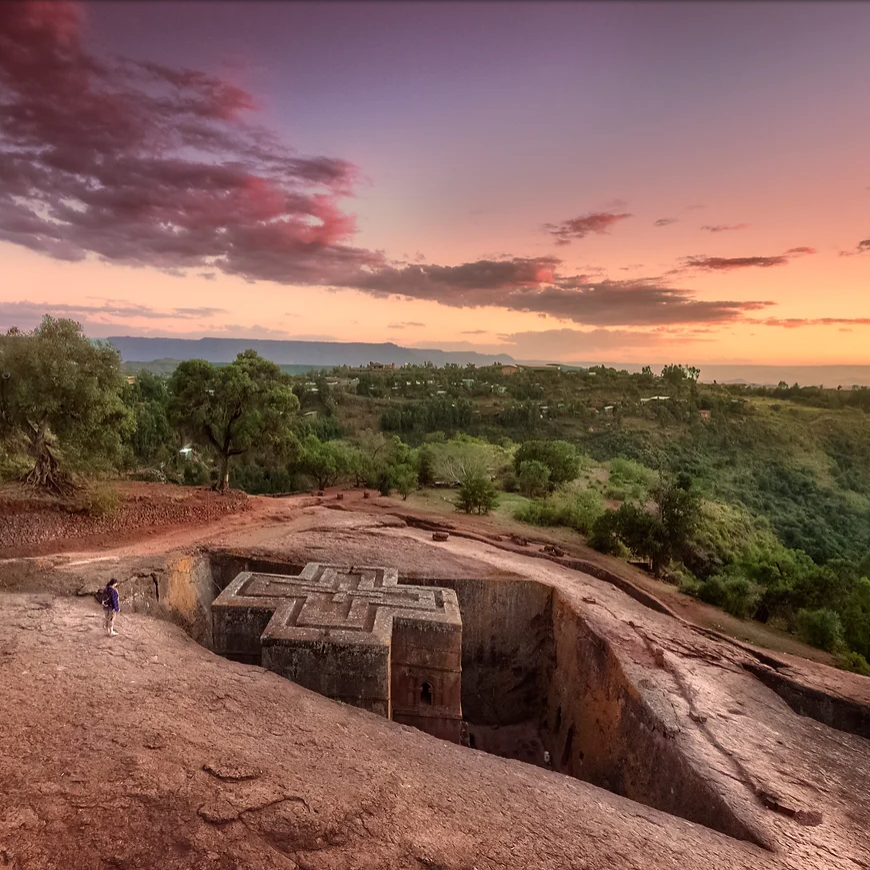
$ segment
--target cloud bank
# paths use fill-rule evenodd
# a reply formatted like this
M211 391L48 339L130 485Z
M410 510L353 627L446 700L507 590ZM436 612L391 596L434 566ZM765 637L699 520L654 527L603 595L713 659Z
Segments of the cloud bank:
M453 265L390 262L384 253L354 246L355 220L342 206L359 182L360 173L352 162L327 156L301 156L247 119L257 103L251 95L227 81L195 71L116 58L97 59L84 46L82 7L70 2L0 3L0 239L61 260L76 261L91 255L110 263L152 267L181 276L191 269L206 279L220 273L290 285L356 290L375 296L427 300L458 308L496 307L600 327L653 327L678 324L717 324L739 320L772 304L768 301L707 300L657 277L626 280L595 279L591 274L564 274L564 262L556 257L497 257ZM603 233L630 216L623 203L612 203L600 210L544 227L559 245ZM685 267L709 272L782 265L810 248L794 248L781 255L730 258L699 256L684 258ZM130 317L185 317L184 309L154 315L135 305ZM68 315L107 316L107 310L70 305ZM658 227L676 221L663 217Z

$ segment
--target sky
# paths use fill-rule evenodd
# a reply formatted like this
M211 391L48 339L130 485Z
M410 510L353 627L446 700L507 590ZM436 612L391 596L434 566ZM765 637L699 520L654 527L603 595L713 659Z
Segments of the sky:
M529 360L787 364L870 364L870 4L847 2L388 2L122 2L7 2L0 4L0 328L32 329L46 312L79 320L89 335L219 336L364 341L494 352Z

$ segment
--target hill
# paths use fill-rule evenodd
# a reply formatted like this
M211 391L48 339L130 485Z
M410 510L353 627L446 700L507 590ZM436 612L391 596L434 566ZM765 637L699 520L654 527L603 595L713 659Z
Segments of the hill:
M205 359L213 363L229 363L243 350L252 349L265 358L280 365L291 365L309 368L330 368L336 366L362 366L372 362L398 365L431 363L440 367L448 363L460 364L490 365L496 362L513 363L513 359L505 353L497 356L469 351L448 351L402 347L391 342L382 343L303 341L208 337L196 340L187 339L117 336L106 339L120 352L123 362L179 361L193 359Z

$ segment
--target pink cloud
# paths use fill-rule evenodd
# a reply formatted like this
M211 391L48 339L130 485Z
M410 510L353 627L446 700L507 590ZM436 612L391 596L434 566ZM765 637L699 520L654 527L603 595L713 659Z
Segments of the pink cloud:
M853 256L865 253L870 252L870 238L868 238L859 242L855 249L850 251L840 251L839 256L844 257Z
M713 233L717 233L727 231L741 230L749 227L749 224L744 223L733 225L705 225L701 227L701 229Z
M630 213L597 212L564 221L558 224L545 224L545 230L556 238L556 245L566 245L575 239L581 239L591 234L606 234L610 227L622 220L632 217Z
M107 261L175 270L205 266L231 273L256 274L250 263L261 256L267 264L264 276L313 281L325 271L379 261L380 256L346 246L355 229L354 218L343 211L338 200L350 192L359 174L350 162L326 157L300 157L276 141L269 133L247 123L244 116L256 103L250 95L226 81L197 72L123 60L101 61L88 53L82 43L82 8L69 2L1 4L0 12L0 238L65 260L81 260L90 252Z
M112 263L153 267L174 275L227 273L255 281L356 290L375 296L430 300L460 309L492 306L599 326L729 322L771 304L763 301L700 300L689 290L669 286L658 279L596 280L589 274L559 275L562 261L555 257L493 257L452 266L391 262L383 252L354 247L355 220L341 205L360 177L357 168L347 161L324 156L302 157L247 119L257 100L230 82L204 73L121 59L101 60L87 52L82 39L82 7L68 2L0 3L0 239L71 262L93 255ZM631 216L616 202L602 210L546 227L559 244L601 233ZM785 263L783 258L694 258L696 268L717 269Z
M707 271L730 271L735 269L756 267L763 268L768 268L787 264L791 258L796 256L816 253L815 249L808 247L796 247L787 250L784 254L772 256L756 256L729 258L700 255L683 258L684 269L701 269ZM677 273L682 270L673 270Z
M866 326L870 325L870 318L835 318L828 317L824 318L766 318L758 323L768 326L782 327L789 329L817 326L846 325L851 326L859 325ZM851 329L841 330L842 331L851 331Z

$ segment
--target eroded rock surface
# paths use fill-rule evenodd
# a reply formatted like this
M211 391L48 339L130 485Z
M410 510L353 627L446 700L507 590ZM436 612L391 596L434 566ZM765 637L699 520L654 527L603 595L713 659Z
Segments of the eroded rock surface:
M99 608L91 598L30 593L0 596L0 867L33 868L504 868L770 868L868 870L870 742L843 725L801 715L756 672L759 665L817 692L835 684L836 695L863 710L870 681L728 643L635 601L607 582L560 565L453 536L443 543L402 523L316 508L302 520L230 533L206 550L128 552L97 562L76 558L28 566L28 584L36 589L41 571L57 590L99 585L104 575L121 573L127 588L118 638L101 635ZM551 757L552 771L456 746L354 708L338 705L262 669L220 660L160 616L171 618L208 643L204 612L222 579L247 558L269 567L323 557L364 565L374 553L404 574L453 585L463 609L463 683L476 699L476 715L496 745L534 725Z

